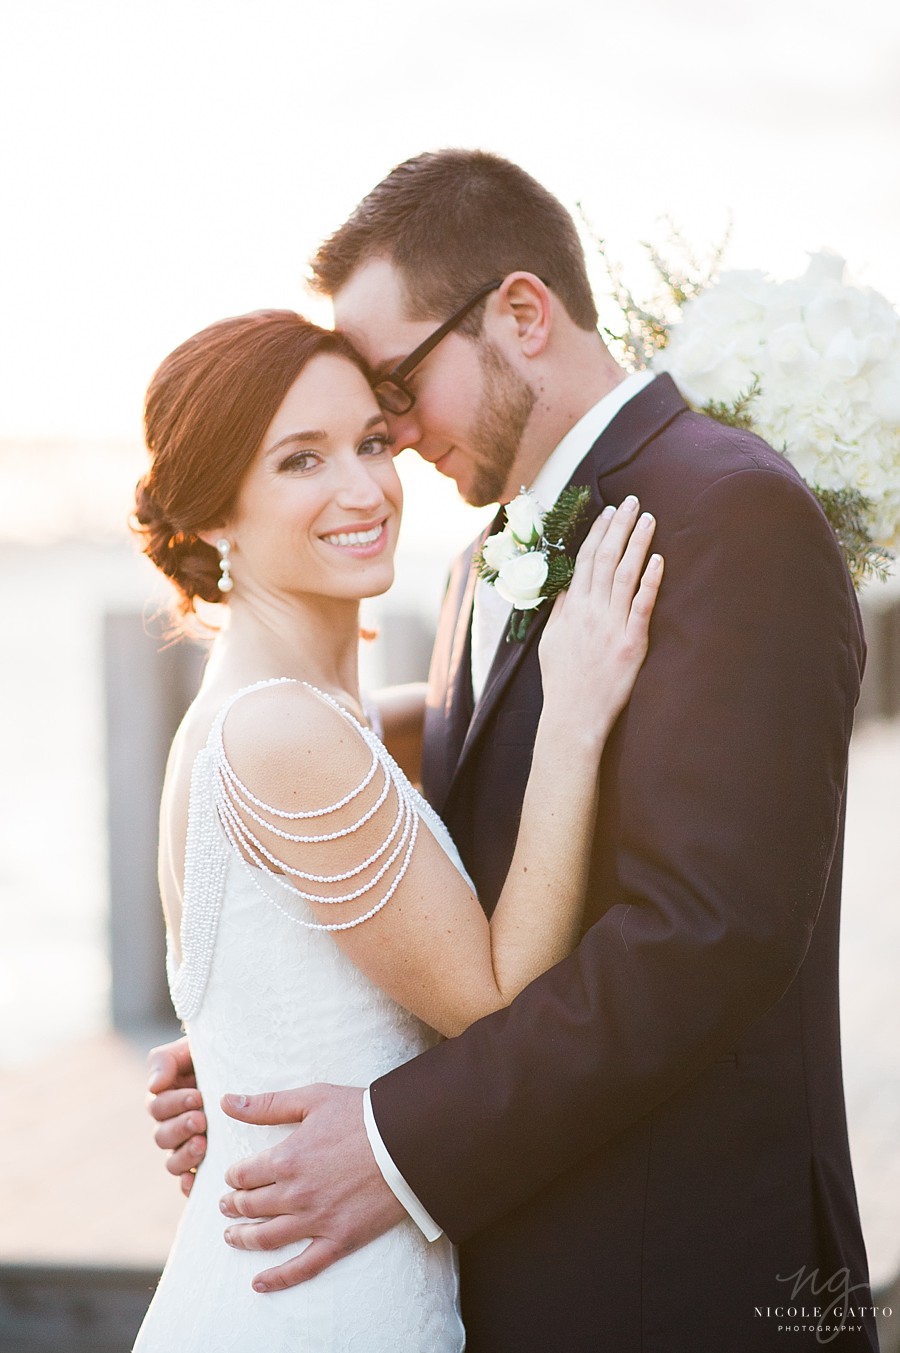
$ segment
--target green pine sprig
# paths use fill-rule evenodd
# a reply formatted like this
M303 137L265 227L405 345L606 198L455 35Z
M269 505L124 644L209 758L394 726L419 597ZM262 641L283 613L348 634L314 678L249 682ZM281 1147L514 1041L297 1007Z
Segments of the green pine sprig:
M568 587L574 573L574 561L566 553L553 553L548 558L548 574L544 586L544 595L547 599L551 600Z
M849 570L854 586L858 590L862 583L872 577L884 582L888 577L894 557L891 553L873 543L870 528L872 502L856 488L828 489L812 484L811 489L818 500L836 536Z
M749 409L761 392L761 383L759 375L755 375L749 387L740 393L729 403L713 400L701 407L700 412L727 426L749 431L754 429L753 416Z
M498 576L497 570L490 567L485 560L482 548L474 557L474 564L477 577L486 581L491 584L495 582Z
M564 549L569 545L582 521L586 517L590 501L590 490L586 487L567 486L560 494L552 508L545 514L542 525L542 542L552 550Z

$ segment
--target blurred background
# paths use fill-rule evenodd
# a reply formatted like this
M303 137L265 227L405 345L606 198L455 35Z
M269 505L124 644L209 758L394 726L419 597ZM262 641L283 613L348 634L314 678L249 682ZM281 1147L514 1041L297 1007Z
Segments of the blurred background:
M0 13L0 615L3 621L0 672L0 1168L6 1205L0 1218L0 1350L127 1349L181 1209L176 1186L163 1172L143 1107L143 1056L151 1041L174 1028L159 991L159 924L146 868L163 737L196 669L187 650L163 650L159 587L126 535L132 488L143 467L140 426L143 391L158 361L183 338L214 319L264 306L291 306L329 323L329 308L305 292L305 262L317 243L395 163L428 147L478 145L516 159L590 223L638 286L645 263L640 241L662 238L668 216L700 251L733 227L725 264L794 276L820 247L845 255L854 279L900 302L900 81L900 10L879 0L734 3L649 0L639 7L574 0L433 0L427 5L283 0L129 0L3 0ZM900 833L900 579L864 595L872 662L852 751L843 940L844 1057L852 1145L874 1284L888 1293L900 1269ZM490 515L463 507L452 486L406 452L399 457L408 503L395 589L369 611L382 636L364 655L370 683L422 675L448 560ZM885 1324L885 1349L897 1338L897 1316ZM596 258L596 286L602 303L606 271Z

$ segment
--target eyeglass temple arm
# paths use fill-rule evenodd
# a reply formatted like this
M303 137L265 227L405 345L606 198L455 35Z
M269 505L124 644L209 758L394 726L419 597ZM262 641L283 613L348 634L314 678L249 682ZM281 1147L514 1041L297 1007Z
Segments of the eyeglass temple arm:
M486 284L459 309L455 312L418 348L389 373L387 378L405 378L456 325L487 295L501 286L503 278Z

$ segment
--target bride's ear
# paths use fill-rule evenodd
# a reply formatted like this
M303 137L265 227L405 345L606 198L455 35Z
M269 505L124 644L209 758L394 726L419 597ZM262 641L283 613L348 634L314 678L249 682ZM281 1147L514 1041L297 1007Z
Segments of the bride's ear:
M220 542L224 539L231 540L227 526L222 526L217 528L195 532L197 538L217 550Z

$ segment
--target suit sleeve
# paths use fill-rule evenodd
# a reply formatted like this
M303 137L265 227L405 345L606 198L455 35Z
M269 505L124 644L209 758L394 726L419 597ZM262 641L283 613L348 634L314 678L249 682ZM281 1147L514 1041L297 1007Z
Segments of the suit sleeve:
M862 651L857 607L830 529L806 489L783 473L747 468L713 482L663 541L667 574L653 624L650 655L604 760L591 908L601 915L569 958L534 982L508 1007L374 1083L371 1100L379 1128L394 1161L428 1211L457 1243L499 1218L674 1093L725 1052L788 988L808 947L834 854Z

